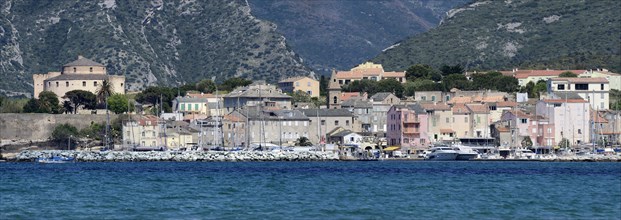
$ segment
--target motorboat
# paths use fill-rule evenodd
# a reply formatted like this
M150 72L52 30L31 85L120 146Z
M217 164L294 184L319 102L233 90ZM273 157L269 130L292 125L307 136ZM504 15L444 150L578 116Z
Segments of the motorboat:
M440 160L445 161L456 160L457 156L458 156L458 152L452 148L448 146L438 145L439 146L435 146L430 149L430 153L426 154L426 160Z
M457 151L458 155L457 154L456 160L468 160L475 159L479 157L479 153L470 147L462 145L454 145L452 146L455 151Z
M76 161L74 157L56 156L53 156L49 157L41 157L36 160L39 163L68 163Z
M514 154L515 158L520 159L533 159L537 156L536 155L533 151L526 149L515 149Z

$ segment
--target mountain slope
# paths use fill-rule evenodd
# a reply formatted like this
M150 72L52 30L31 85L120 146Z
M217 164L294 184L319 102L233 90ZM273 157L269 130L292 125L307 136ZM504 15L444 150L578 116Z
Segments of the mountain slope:
M523 0L517 1L505 0L507 1L480 1L458 9L452 10L440 26L427 32L402 41L399 45L375 57L373 61L383 63L386 68L393 70L402 70L414 64L420 63L435 66L460 64L469 69L510 69L515 67L530 68L580 69L591 68L607 68L617 71L621 70L621 59L620 54L621 40L621 2L613 0L584 1L580 0L552 1Z
M274 24L259 20L250 14L250 9L244 0L220 1L164 1L160 0L142 1L116 0L84 1L56 0L8 0L0 3L0 91L32 92L32 74L59 70L62 65L75 59L79 54L106 65L110 74L126 75L131 90L137 90L149 85L175 85L217 75L219 81L234 76L268 80L273 82L285 76L312 74L310 69L306 68L299 57L289 49L283 36L276 32Z
M454 7L463 5L472 0L453 0L447 1L425 0L394 0L388 1L366 0L295 0L249 0L253 15L259 18L270 21L278 25L277 31L282 32L287 38L292 47L305 61L307 65L317 71L324 73L329 72L332 68L341 69L348 69L376 55L389 46L402 39L428 30L436 26L447 11Z

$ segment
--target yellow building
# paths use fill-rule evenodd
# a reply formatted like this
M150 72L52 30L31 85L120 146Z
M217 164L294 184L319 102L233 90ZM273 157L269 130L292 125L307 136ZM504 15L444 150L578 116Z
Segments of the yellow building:
M302 76L300 77L293 77L283 80L278 83L279 88L284 92L288 92L292 93L299 90L307 93L312 97L319 97L320 95L319 81L316 80L309 77Z
M53 92L59 97L65 96L65 93L74 90L84 90L96 93L105 79L112 85L113 93L125 94L125 77L123 76L107 75L106 68L104 65L78 55L78 59L62 66L61 72L49 72L46 74L34 74L33 76L34 98L38 98L38 95L43 91L49 91Z

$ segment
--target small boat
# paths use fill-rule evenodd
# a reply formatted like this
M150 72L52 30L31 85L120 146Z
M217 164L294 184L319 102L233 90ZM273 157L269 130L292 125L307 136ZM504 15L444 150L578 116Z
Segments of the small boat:
M458 154L456 158L456 160L468 160L475 159L479 157L479 153L474 150L470 147L462 145L453 145L453 148Z
M74 157L56 156L52 156L50 157L46 157L48 158L42 157L38 158L37 161L39 163L66 163L75 162L75 158Z
M445 161L456 160L458 154L459 153L449 146L439 145L430 149L431 152L427 154L425 159L428 160L441 160Z

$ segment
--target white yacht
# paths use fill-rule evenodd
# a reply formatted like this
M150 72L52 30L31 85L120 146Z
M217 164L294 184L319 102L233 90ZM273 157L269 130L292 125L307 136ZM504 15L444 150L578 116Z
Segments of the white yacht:
M435 146L430 149L431 152L427 154L426 155L425 159L430 160L456 160L457 157L459 153L452 148L448 146L437 145L439 146Z
M514 157L517 159L533 159L537 156L536 155L533 151L526 149L515 149L514 153Z
M457 154L456 160L468 160L475 159L479 157L479 153L470 147L458 144L452 146L455 151L457 151L458 155Z

